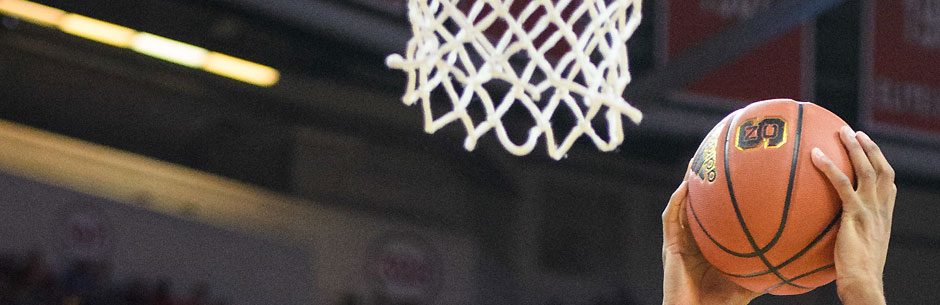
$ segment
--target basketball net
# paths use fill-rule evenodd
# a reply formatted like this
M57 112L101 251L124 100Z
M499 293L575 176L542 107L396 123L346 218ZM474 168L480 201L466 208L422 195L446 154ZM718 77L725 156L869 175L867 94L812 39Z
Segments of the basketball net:
M431 134L453 121L462 124L467 133L464 148L473 151L479 138L494 129L499 141L510 153L521 156L529 154L544 134L548 155L555 159L561 159L580 136L588 136L601 151L611 151L623 142L623 115L638 125L643 115L621 96L631 80L626 42L640 24L642 0L462 0L408 0L408 14L413 34L404 55L392 54L385 61L389 67L402 70L407 74L407 87L402 100L408 106L420 101L424 113L425 131ZM501 118L514 106L520 106L531 114L534 124L523 141L517 143L511 140ZM436 117L431 112L432 92L441 88L450 101L450 111ZM570 111L575 121L570 130L554 130L551 121L556 111ZM486 119L475 121L467 111L470 103L481 103ZM607 137L600 136L590 122L601 113L606 124ZM492 89L494 83L507 84L499 98L485 87ZM568 48L557 57L546 55L560 46ZM506 29L494 34L495 23ZM510 58L524 58L522 65Z

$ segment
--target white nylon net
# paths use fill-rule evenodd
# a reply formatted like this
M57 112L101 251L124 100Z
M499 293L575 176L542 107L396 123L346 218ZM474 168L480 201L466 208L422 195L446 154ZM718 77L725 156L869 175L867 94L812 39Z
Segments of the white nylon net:
M408 13L414 37L409 41L404 57L395 53L386 59L387 66L406 72L408 81L402 101L408 106L420 101L424 112L425 132L432 133L453 122L460 122L468 133L463 146L473 151L479 138L494 129L498 139L509 152L519 156L531 153L541 136L545 136L548 155L555 159L561 159L580 136L587 135L601 151L611 151L623 142L623 115L638 124L643 115L621 96L631 80L626 42L637 28L641 18L641 0L409 0ZM523 140L513 142L502 119L513 106L521 106L532 116L534 123ZM432 93L436 88L450 99L449 112L436 117L431 113ZM575 122L564 130L554 130L551 120L556 111L569 111ZM592 125L592 120L603 112L607 136L601 137ZM475 120L467 111L471 103L481 103L486 118ZM557 58L546 54L565 45L568 51ZM500 23L502 32L492 35L488 29ZM510 58L524 58L522 65ZM492 86L495 82L505 86Z

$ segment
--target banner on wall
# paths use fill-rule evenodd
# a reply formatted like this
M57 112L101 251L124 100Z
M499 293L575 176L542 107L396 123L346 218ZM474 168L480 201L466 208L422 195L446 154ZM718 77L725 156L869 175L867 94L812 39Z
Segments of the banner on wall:
M439 254L432 248L429 242L416 233L404 232L392 232L382 235L370 243L367 261L368 270L375 292L386 301L413 303L418 304L431 303L439 291L442 279Z
M731 61L678 93L680 101L698 104L728 104L735 106L754 101L775 98L787 98L812 101L814 94L814 30L813 25L804 25L788 32ZM751 17L774 4L773 0L696 0L688 1L672 0L657 2L657 57L660 64L664 64L724 30L737 22Z
M862 121L868 129L885 135L924 142L940 143L940 0L870 0L865 2L863 29L863 49L861 73L862 77L861 92L862 103L860 108Z
M87 261L106 261L110 258L114 244L113 225L105 212L89 204L81 203L69 204L62 212L56 227L61 238L62 244L62 257L68 261L78 260Z

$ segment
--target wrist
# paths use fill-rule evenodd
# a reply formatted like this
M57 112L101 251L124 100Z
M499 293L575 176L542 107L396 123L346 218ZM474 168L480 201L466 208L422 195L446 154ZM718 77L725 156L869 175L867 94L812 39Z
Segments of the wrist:
M745 290L740 293L730 302L727 304L731 304L746 305L756 298L762 294Z
M841 301L847 305L854 305L885 304L883 284L880 278L869 278L865 279L849 278L842 278L837 281L837 291Z
M752 300L761 295L760 294L741 289L742 290L727 294L716 296L711 296L708 298L701 299L697 304L708 305L745 305L749 304Z

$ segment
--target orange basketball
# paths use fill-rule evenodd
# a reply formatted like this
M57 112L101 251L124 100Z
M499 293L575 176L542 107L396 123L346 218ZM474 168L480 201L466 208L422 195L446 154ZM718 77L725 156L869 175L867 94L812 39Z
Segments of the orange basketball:
M687 177L689 192L686 208L689 227L704 257L730 280L750 290L778 295L788 295L804 293L834 280L833 249L841 213L841 202L835 190L822 172L813 167L811 150L817 146L844 172L854 181L854 172L847 154L839 138L839 129L847 124L836 115L814 104L780 99L754 103L729 115L714 127L702 142L690 164Z

